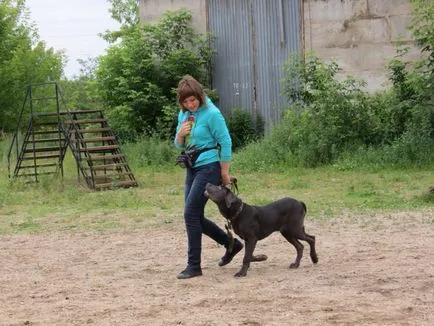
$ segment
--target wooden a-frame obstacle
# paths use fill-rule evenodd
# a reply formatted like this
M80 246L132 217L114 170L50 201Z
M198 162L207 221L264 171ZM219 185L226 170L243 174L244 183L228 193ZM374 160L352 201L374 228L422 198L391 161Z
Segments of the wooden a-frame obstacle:
M68 148L71 150L76 162L79 181L81 176L89 188L98 190L119 187L132 187L137 186L137 182L122 151L116 136L110 127L101 110L61 110L60 105L62 101L60 89L57 83L45 83L28 86L19 116L16 130L14 134L8 154L8 164L9 178L24 178L38 183L41 175L59 174L63 177L63 163ZM29 113L30 117L26 126L23 117ZM25 133L22 137L20 129L26 129Z

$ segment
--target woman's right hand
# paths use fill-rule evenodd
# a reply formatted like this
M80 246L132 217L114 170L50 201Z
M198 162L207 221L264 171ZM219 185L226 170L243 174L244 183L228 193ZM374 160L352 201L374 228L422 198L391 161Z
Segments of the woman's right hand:
M190 133L191 131L192 125L191 121L186 121L182 123L180 128L178 132L178 135L182 137L184 137Z

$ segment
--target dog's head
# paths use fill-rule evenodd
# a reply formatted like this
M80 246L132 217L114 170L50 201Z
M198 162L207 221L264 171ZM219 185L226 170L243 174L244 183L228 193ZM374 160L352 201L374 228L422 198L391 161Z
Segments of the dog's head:
M218 186L207 183L205 190L205 195L215 203L216 203L222 215L228 219L231 219L231 214L230 214L233 209L233 204L241 201L228 187L224 186Z

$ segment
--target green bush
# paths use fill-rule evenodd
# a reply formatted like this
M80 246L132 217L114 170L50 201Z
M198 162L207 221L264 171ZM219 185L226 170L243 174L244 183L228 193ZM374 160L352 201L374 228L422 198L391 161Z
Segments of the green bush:
M234 167L247 172L262 171L276 171L280 169L284 166L297 165L291 152L289 146L289 138L291 134L289 129L289 125L284 123L280 123L274 126L273 125L271 132L262 139L259 139L248 144L235 154L234 159Z
M266 137L262 140L252 142L245 146L242 150L235 152L233 160L233 167L234 171L253 172L267 172L280 170L283 166L287 166L291 165L291 158L288 154L289 152L275 144L270 137Z
M257 169L288 164L311 167L335 163L345 169L360 164L375 165L395 165L426 164L434 159L434 106L428 88L431 83L426 83L426 75L416 70L409 70L408 64L395 60L390 67L393 88L388 91L372 94L363 90L364 83L349 76L345 79L340 81L335 77L340 68L334 63L325 64L313 56L308 56L305 61L293 57L285 69L284 90L290 103L281 122L273 128L264 140L249 145L238 155L236 165L245 169Z
M282 124L287 124L288 136L280 139L287 142L286 146L299 164L311 167L331 163L339 157L340 153L351 150L376 139L371 133L375 121L372 117L370 109L367 105L368 95L361 90L365 83L348 76L344 81L338 81L335 76L340 70L336 63L324 64L316 56L309 55L304 62L301 58L292 58L285 70L286 76L283 81L284 85L284 91L291 103Z
M408 52L408 48L398 48L396 57L391 60L388 66L389 74L393 86L391 91L396 100L392 108L393 112L390 120L394 125L397 134L396 141L392 143L390 150L391 156L395 156L396 161L417 164L422 164L433 160L434 156L434 66L432 44L428 44L433 38L434 34L432 29L434 25L432 19L427 21L427 13L434 14L434 5L421 1L412 1L415 9L413 20L412 29L416 42L421 48L421 53L428 52L429 58L423 55L419 61L414 62L406 61L405 56Z
M123 149L128 159L128 161L132 168L152 167L158 169L166 169L174 166L175 159L178 152L172 142L161 140L155 137L142 137L135 142L131 142L124 145Z
M264 121L262 117L258 114L254 117L248 112L240 108L235 108L230 111L226 118L228 127L230 132L232 140L232 144L233 150L236 150L242 148L250 142L257 140L263 137L264 133Z

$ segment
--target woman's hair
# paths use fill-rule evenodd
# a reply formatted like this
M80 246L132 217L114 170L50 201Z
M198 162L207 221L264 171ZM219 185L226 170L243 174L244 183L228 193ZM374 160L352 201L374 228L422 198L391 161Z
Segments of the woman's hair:
M181 80L178 85L177 92L177 96L178 102L182 108L182 110L187 110L183 106L183 101L189 97L194 96L199 102L199 106L202 106L205 102L205 98L206 96L203 90L202 86L196 79L189 75L185 75Z

